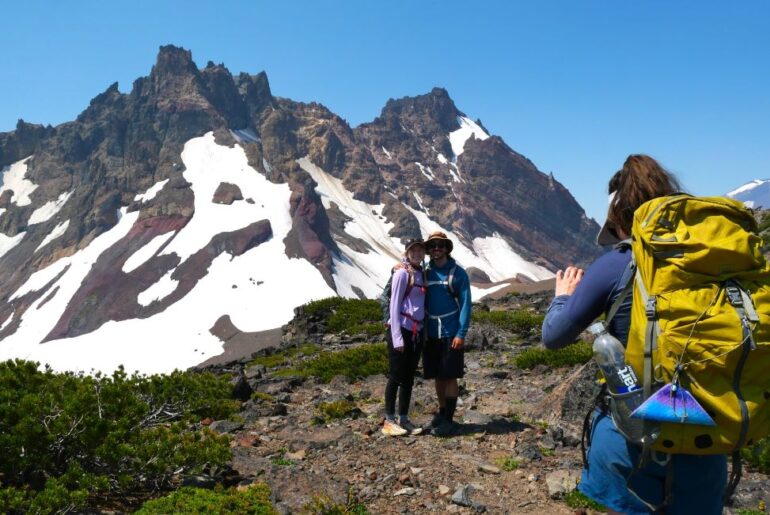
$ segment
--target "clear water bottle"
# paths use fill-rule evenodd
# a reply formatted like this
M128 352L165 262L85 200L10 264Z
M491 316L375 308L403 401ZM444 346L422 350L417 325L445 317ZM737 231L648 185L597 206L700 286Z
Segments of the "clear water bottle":
M596 336L593 345L594 358L603 374L612 397L611 412L617 428L631 440L636 441L641 437L643 427L641 421L631 418L631 413L642 403L643 395L636 375L632 367L625 363L625 348L620 341L608 332L602 322L597 322L589 327L589 331Z

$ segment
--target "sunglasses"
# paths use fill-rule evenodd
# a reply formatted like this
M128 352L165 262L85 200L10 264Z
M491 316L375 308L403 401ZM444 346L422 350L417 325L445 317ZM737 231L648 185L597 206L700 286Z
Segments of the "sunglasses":
M426 245L426 250L431 251L435 249L444 249L448 248L446 244L444 243L434 243Z

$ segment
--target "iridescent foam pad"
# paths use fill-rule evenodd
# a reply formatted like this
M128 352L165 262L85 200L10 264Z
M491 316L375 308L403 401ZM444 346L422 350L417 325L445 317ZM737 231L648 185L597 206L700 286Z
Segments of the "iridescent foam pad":
M714 421L692 395L689 391L680 385L675 388L670 384L666 384L643 403L632 413L631 417L653 421L696 425L713 426L717 425Z

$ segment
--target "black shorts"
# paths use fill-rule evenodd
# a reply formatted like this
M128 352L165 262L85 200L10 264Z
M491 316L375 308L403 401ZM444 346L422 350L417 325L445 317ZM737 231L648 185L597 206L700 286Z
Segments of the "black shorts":
M464 349L452 349L451 347L453 338L443 338L439 339L428 339L424 347L423 356L424 379L443 379L462 378L464 374Z
M392 340L391 329L388 328L386 334L389 358L389 378L401 384L412 384L419 362L422 351L422 339L420 331L414 338L412 331L401 328L404 343L404 347L403 351L396 351L393 346Z

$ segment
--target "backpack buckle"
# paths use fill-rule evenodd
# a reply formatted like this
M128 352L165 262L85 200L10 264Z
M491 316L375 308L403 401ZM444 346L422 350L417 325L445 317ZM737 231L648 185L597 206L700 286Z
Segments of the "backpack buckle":
M656 314L657 310L656 305L656 297L653 296L648 298L645 309L646 316L648 320L656 320Z
M728 299L731 305L738 307L743 306L743 302L741 292L737 286L733 285L728 285L725 289Z

